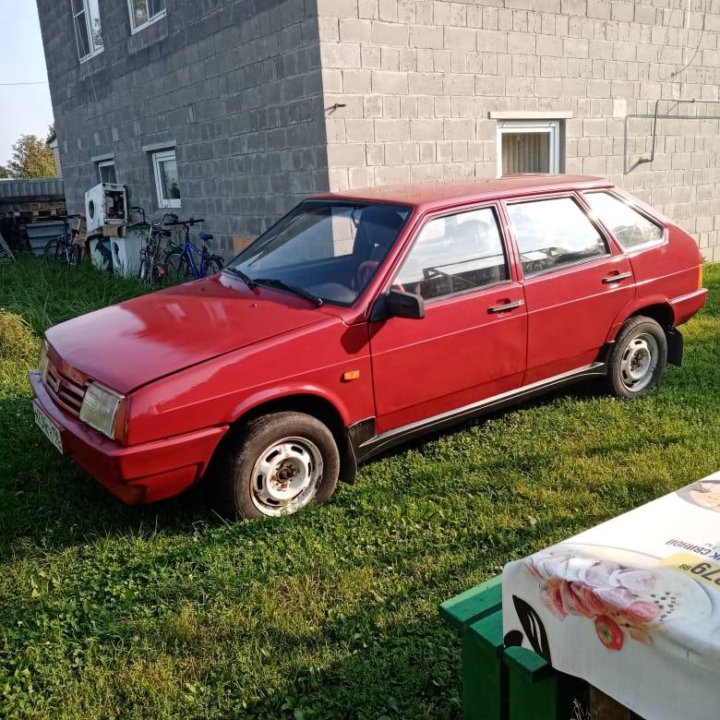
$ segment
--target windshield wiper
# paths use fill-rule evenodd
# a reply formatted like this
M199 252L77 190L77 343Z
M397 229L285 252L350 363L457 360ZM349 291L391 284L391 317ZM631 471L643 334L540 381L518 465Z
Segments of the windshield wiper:
M318 307L323 304L323 299L320 297L313 294L302 288L279 279L275 278L256 278L252 281L256 285L262 285L288 291L312 302Z
M248 287L252 291L255 287L257 283L242 271L237 268L233 267L225 267L224 270L229 273L235 276L240 278Z

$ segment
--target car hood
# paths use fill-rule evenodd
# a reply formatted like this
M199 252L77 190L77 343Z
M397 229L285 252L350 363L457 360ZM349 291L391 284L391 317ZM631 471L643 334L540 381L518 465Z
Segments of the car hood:
M56 352L64 364L121 393L126 393L152 381L231 351L328 319L328 314L312 306L305 300L285 293L263 289L254 294L237 281L222 274L214 277L149 294L72 319L48 330L46 336L51 349L51 359Z

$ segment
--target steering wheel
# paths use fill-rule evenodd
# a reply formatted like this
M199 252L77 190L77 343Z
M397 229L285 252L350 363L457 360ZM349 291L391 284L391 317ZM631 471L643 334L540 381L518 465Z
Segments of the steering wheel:
M380 263L375 260L365 260L359 266L356 275L356 285L359 290L365 287L365 286L375 272Z

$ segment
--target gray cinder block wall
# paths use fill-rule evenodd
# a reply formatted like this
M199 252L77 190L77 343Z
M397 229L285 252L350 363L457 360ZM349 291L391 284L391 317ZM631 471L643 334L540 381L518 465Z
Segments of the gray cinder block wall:
M375 184L497 175L497 116L508 118L556 117L564 123L565 140L564 171L605 176L663 210L696 237L706 258L720 261L720 95L720 4L719 0L457 0L318 0L325 106L346 105L326 115L330 186L336 189ZM657 101L657 115L653 162L647 162L653 149L652 128Z
M38 0L69 209L80 210L84 191L98 180L92 157L114 153L119 182L129 186L133 202L157 207L150 157L144 146L175 141L183 200L182 215L204 216L227 252L232 235L257 235L301 197L317 191L388 183L477 176L494 177L497 172L497 125L504 118L556 118L562 122L564 171L606 176L658 207L695 235L706 258L720 261L720 203L716 200L720 179L720 0L300 0L167 0L167 17L132 35L125 0L99 0L105 50L85 63L78 63L68 0Z
M233 235L254 236L308 193L327 190L327 165L316 4L302 0L167 0L167 16L132 34L127 0L99 0L104 50L81 64L76 51L70 0L37 0L47 64L69 212L82 211L85 191L99 181L93 157L114 154L118 182L128 186L132 202L155 212L158 206L149 146L175 145L182 198L181 215L207 218L205 227L216 234L218 245L228 253Z

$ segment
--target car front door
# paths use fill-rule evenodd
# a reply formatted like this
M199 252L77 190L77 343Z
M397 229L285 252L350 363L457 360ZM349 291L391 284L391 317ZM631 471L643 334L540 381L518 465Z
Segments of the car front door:
M588 216L573 194L507 203L506 207L522 270L528 317L528 352L527 373L522 384L526 385L590 365L596 361L616 317L634 296L635 288L631 264L619 248L606 239Z
M393 288L420 295L424 299L425 315L422 319L391 317L370 323L370 331L376 413L376 431L381 433L456 410L518 387L525 371L527 323L522 286L514 275L499 227L497 207L488 206L431 218L424 223L392 283Z

